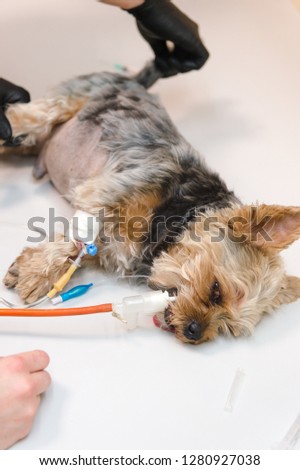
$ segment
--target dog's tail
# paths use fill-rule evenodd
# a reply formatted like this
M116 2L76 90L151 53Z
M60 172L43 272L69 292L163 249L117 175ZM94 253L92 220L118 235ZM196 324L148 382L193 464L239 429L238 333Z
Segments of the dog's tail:
M150 61L143 67L141 71L136 74L133 78L136 81L147 89L151 87L158 79L162 78L162 74L158 68L157 67L154 61Z

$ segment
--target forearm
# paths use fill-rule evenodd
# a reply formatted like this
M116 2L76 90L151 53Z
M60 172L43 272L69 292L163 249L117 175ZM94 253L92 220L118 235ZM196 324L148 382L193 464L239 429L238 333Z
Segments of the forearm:
M143 4L145 0L97 0L103 3L112 5L117 6L124 9L129 9L134 8Z

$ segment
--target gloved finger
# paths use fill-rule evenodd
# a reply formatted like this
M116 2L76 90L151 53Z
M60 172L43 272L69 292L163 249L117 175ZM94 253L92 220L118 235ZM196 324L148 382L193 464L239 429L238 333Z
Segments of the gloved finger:
M30 94L24 89L20 87L17 87L17 88L8 92L5 97L4 104L8 104L21 103L28 103L30 100Z
M160 40L156 40L151 43L150 44L156 57L159 57L166 60L169 58L170 54L165 41Z
M155 64L159 70L162 74L162 78L165 78L173 76L178 74L178 70L177 67L174 67L174 64L171 64L169 58L160 57L156 57L155 60Z
M11 127L3 111L4 110L0 108L0 139L5 140L5 141L11 139L12 135L12 132Z
M156 56L164 57L168 57L169 55L169 50L168 48L165 40L159 37L154 33L149 30L139 21L136 22L140 33L144 39L148 42L154 52Z
M4 106L7 104L11 104L19 102L26 103L30 101L30 96L29 92L22 87L15 85L8 81L4 79L1 79L1 90L2 92L0 97L1 105Z
M204 48L201 54L197 55L192 54L181 48L176 46L173 52L170 57L170 62L180 73L184 73L193 70L197 70L201 68L207 60L208 56L208 51Z
M190 71L199 69L202 66L196 61L198 60L189 60L187 59L183 61L179 61L176 57L170 57L169 61L170 65L170 67L174 69L179 73L184 73Z
M17 147L21 145L27 136L26 134L15 137L13 136L5 141L3 145L5 147Z

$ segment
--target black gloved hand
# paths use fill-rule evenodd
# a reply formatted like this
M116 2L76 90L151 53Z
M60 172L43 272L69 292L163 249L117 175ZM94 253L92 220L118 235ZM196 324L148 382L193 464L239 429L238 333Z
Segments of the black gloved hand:
M12 131L9 122L5 116L4 112L8 104L12 104L17 102L21 102L25 103L30 101L30 96L28 92L24 89L20 87L15 85L8 81L4 79L0 78L0 139L7 141L11 139L12 135Z
M209 54L202 42L199 36L198 29L198 25L189 18L183 13L169 0L145 0L144 4L126 11L132 14L136 18L138 27L140 32L152 48L155 54L155 62L158 68L162 73L164 77L169 77L178 73L182 73L201 68L209 57ZM168 47L167 41L171 41L174 45L172 49Z

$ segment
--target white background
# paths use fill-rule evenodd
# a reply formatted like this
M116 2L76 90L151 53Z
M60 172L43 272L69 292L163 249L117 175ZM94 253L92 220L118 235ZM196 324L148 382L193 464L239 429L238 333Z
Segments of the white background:
M300 301L279 310L262 321L251 338L218 340L198 347L182 345L171 335L155 329L150 319L145 320L143 327L128 334L115 319L101 316L55 319L32 319L0 318L0 355L37 348L45 349L51 356L52 387L45 396L31 435L13 448L18 449L113 449L244 448L269 449L282 439L300 411L299 359L300 355ZM193 144L243 201L299 205L300 193L299 110L300 98L300 12L291 0L178 0L176 4L200 24L201 35L212 56L203 70L159 82L153 89L160 97L181 132ZM39 97L52 86L75 75L108 69L118 62L139 69L151 56L151 51L136 30L132 17L116 8L103 5L91 0L0 0L0 33L1 75L29 89L33 98ZM57 215L71 216L72 210L46 179L36 183L31 176L32 158L1 158L0 163L0 273L1 277L26 243L28 218L36 215L47 217L49 207L55 207ZM107 282L88 296L69 303L70 307L118 300L138 290L105 278L100 272L81 271L76 281ZM223 407L238 367L247 373L232 413L226 413ZM296 242L284 255L288 272L300 276L300 243ZM13 299L18 298L1 286L0 294Z

